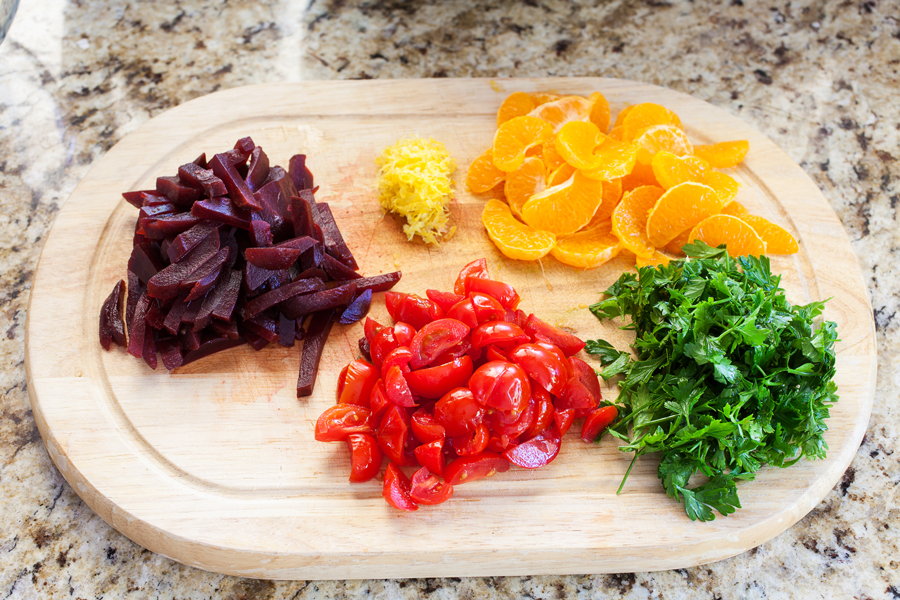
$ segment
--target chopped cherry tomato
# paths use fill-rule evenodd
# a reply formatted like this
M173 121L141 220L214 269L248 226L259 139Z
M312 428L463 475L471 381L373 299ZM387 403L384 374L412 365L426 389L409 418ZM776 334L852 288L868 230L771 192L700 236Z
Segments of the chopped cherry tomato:
M542 467L548 464L558 455L561 444L561 436L559 430L552 426L539 435L531 439L505 451L503 456L512 463L523 468L533 469Z
M495 299L487 295L474 292L468 295L472 303L474 314L479 324L494 321L503 321L506 315L505 308Z
M594 400L595 406L602 398L601 389L599 379L594 369L586 362L576 357L572 357L568 360L572 368L573 375L582 383L591 395Z
M370 355L374 366L380 370L383 364L384 358L391 352L399 346L394 334L393 328L385 327L378 331L370 342Z
M435 505L443 503L451 497L453 493L453 485L442 481L426 467L421 467L413 476L411 482L410 498L419 504L430 505Z
M452 318L442 318L424 325L413 338L410 347L412 354L410 366L414 369L418 369L431 363L434 359L466 338L470 330L469 326L462 322Z
M396 405L391 405L383 415L376 438L380 447L389 460L401 466L408 466L408 460L406 455L409 427L409 417L404 409Z
M451 445L458 456L471 455L479 454L486 449L490 436L487 426L483 422L478 424L474 431L456 436L450 438Z
M409 480L403 472L393 463L389 463L385 473L383 485L383 496L390 505L398 509L408 511L413 511L417 510L418 506L412 499L410 495L411 486Z
M528 439L533 438L549 426L554 420L554 406L548 393L542 388L538 386L532 386L532 399L535 403L535 413L534 420L531 427L521 435L523 439Z
M444 441L446 434L445 429L435 421L433 414L424 408L419 408L411 417L411 427L416 438L420 443L424 444L438 440Z
M502 456L491 452L483 452L477 455L458 457L448 464L445 468L445 480L454 486L463 483L474 481L481 478L508 471L510 462Z
M531 395L531 387L527 376L523 370L515 364L501 361L491 361L478 368L473 374L469 381L469 386L476 400L483 405L503 411L508 411L514 414L521 412L526 406Z
M505 435L511 440L516 440L533 426L536 414L537 404L533 398L529 398L526 408L520 413L516 419L510 422L504 422L501 418L503 414L501 411L492 411L485 415L485 423L489 426L491 434L498 435Z
M464 323L471 328L474 328L478 326L478 319L475 313L474 307L471 299L467 298L455 304L447 313L447 317L455 319Z
M314 437L318 441L326 442L343 441L352 433L375 433L371 418L371 412L368 408L352 404L337 404L326 409L317 420Z
M409 324L401 321L394 324L394 337L399 346L408 346L411 344L412 340L416 333L415 328Z
M434 406L434 419L436 423L444 428L448 436L456 436L471 432L480 424L484 416L484 407L478 403L470 390L461 386L445 394Z
M357 359L348 364L343 383L340 387L339 403L357 404L361 406L370 407L370 398L372 390L379 377L378 370L372 365L365 361Z
M370 395L369 407L372 412L372 423L380 423L381 418L385 410L393 404L388 398L384 386L383 381L379 379L374 386Z
M504 321L492 321L481 324L471 332L471 343L474 348L479 348L493 344L521 344L529 341L529 337L518 325Z
M511 285L504 283L484 278L467 277L465 284L465 291L467 295L473 292L481 293L489 296L497 300L505 309L516 310L520 301L520 297L516 291Z
M464 355L443 364L416 370L405 374L407 383L413 394L427 398L440 398L452 389L466 385L473 372L473 362L469 356Z
M381 370L382 378L386 378L385 376L387 372L391 367L396 366L400 368L401 372L405 375L410 372L410 362L412 358L412 353L408 347L404 346L399 346L390 352L383 360Z
M575 418L575 413L574 409L557 409L554 410L554 418L555 424L561 436L565 435L570 428Z
M445 456L443 450L444 443L443 439L436 439L427 443L417 446L414 451L417 461L422 467L426 467L429 471L443 477L445 465Z
M498 436L491 436L485 449L490 452L501 453L505 451L512 443L508 436L502 434Z
M515 313L516 319L517 324L524 329L527 321L528 315L522 309L517 309Z
M510 362L508 356L501 347L492 344L485 349L484 353L486 360L491 361L501 361Z
M340 402L339 401L345 382L346 376L349 366L349 364L343 368L339 374L338 379L336 393L336 401Z
M374 320L368 317L367 316L364 325L364 334L370 345L373 342L375 335L379 331L385 327L378 323Z
M453 293L431 289L427 289L426 294L428 298L435 303L446 313L457 303L465 299L465 296Z
M614 421L618 414L617 408L611 405L607 405L596 409L587 416L583 425L582 432L582 440L586 442L591 442L595 441L599 434L605 429Z
M385 295L386 308L391 316L395 321L401 321L419 329L431 321L444 317L444 313L438 305L430 300L411 294L388 291Z
M554 405L559 409L586 409L591 410L597 406L597 401L588 389L582 383L577 377L573 377L566 382Z
M369 434L351 434L346 438L347 445L351 452L351 473L349 478L350 482L362 482L370 480L379 472L382 462L383 454L375 438Z
M509 353L510 360L521 367L530 377L551 394L558 395L565 385L568 378L568 366L566 362L560 359L558 355L537 344L531 343L526 343L518 346Z
M470 277L479 278L488 278L486 259L481 258L467 264L462 268L454 285L454 293L461 295L466 294L465 285L465 280Z
M393 403L403 407L409 407L416 406L415 400L407 383L404 375L400 368L395 365L388 369L383 380L384 388L388 398Z
M535 343L557 356L561 362L565 365L567 374L564 378L566 381L574 375L574 371L572 367L572 364L569 359L558 347L551 343L538 340Z
M567 356L571 356L582 350L585 346L585 342L573 335L556 328L541 320L533 315L529 315L523 328L525 332L531 336L536 341L544 341L555 345Z

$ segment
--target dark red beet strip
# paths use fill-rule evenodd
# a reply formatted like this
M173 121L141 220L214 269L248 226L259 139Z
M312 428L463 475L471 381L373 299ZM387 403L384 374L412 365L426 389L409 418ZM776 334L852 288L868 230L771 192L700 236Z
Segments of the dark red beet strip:
M163 365L169 370L175 369L183 363L183 358L178 340L174 337L165 336L161 337L157 340L157 347L162 358Z
M127 285L126 302L125 317L126 329L130 331L136 306L139 299L146 287L141 283L139 277L128 268L127 275Z
M165 299L174 297L178 294L181 283L184 279L216 254L219 249L219 235L209 235L199 244L190 250L181 261L170 265L155 275L148 281L147 288L148 292L152 297Z
M300 154L293 156L289 162L289 171L292 182L297 191L313 188L314 184L313 174L306 166L306 155Z
M252 193L231 162L222 154L216 154L209 163L210 167L216 175L224 182L227 189L232 200L237 206L254 211L262 209L256 202Z
M280 323L267 314L259 314L252 318L246 319L242 322L243 327L251 331L264 338L269 342L276 342L279 338L278 328Z
M135 207L140 209L143 205L143 195L147 193L151 194L155 192L152 190L141 190L137 191L133 191L125 192L122 195L125 200L130 204Z
M142 242L133 246L132 254L128 262L128 269L137 275L142 284L146 284L153 276L166 267L166 264L160 256L153 244L149 242Z
M283 314L279 313L278 336L278 342L281 346L288 347L293 347L296 339L296 320L287 318Z
M211 197L224 196L227 192L224 182L220 178L216 177L213 171L200 166L194 163L189 163L178 168L178 174L179 178L189 185L201 188L207 197Z
M358 291L370 289L374 292L381 292L389 290L401 279L402 271L396 271L369 277L364 277L353 281L356 285Z
M200 218L196 217L189 212L184 212L168 216L146 220L143 225L144 234L148 239L159 240L184 232L200 222Z
M311 395L315 384L318 368L324 346L333 324L332 319L335 309L319 311L312 316L304 339L297 385L297 397L303 397Z
M319 218L319 223L322 228L324 236L324 242L326 250L352 270L356 271L359 267L349 248L345 242L332 213L329 204L325 203L318 204Z
M214 319L210 324L209 328L221 336L227 337L230 339L240 339L240 333L236 321L225 321Z
M226 285L224 292L214 308L212 314L215 318L226 321L231 320L240 292L243 275L240 271L232 270L227 280L223 279L222 284Z
M328 274L331 278L338 281L362 279L362 275L351 269L328 253L327 253L322 256L321 266Z
M244 318L250 318L290 298L303 294L324 290L325 287L324 282L319 279L307 279L293 282L261 295L248 301L243 311Z
M145 331L144 342L142 350L142 357L146 363L150 368L155 370L158 366L157 357L157 348L154 336L154 332L151 328Z
M279 304L278 307L287 318L295 319L311 313L348 305L352 300L357 290L355 282L351 282L345 285L309 294L293 297Z
M179 234L172 240L167 249L167 254L170 263L176 263L193 248L211 234L216 233L221 224L210 221L201 221L186 231Z
M292 196L290 200L292 223L295 236L314 236L314 231L313 227L314 221L310 204L302 197L298 196Z
M163 176L156 179L156 188L157 192L167 197L174 203L181 206L188 207L194 202L202 197L200 190L185 184L178 176Z
M180 296L175 302L170 309L163 323L163 328L174 336L178 331L182 322L182 319L189 305L184 296Z
M201 200L195 203L191 209L191 214L199 218L206 219L219 222L246 230L250 228L251 217L249 212L234 205L234 204L228 197L214 197L207 200Z
M369 312L373 293L371 289L365 289L362 293L358 294L356 298L350 303L340 316L338 320L339 324L351 324L357 322Z
M230 248L226 247L221 249L211 258L191 274L184 278L179 286L179 292L188 293L188 302L204 296L207 292L215 283L223 268L227 262L230 254Z
M264 269L271 270L287 269L296 262L304 250L300 248L289 248L277 247L255 248L247 248L244 254L247 262ZM309 240L314 243L311 238L304 238Z
M128 352L133 356L139 358L143 355L144 343L144 339L147 332L147 324L145 318L150 306L151 299L145 291L141 295L136 304L130 329L128 335L129 339L128 348Z
M244 344L245 340L241 339L233 340L225 337L213 338L203 342L196 348L184 354L182 365L185 365L215 353L235 347Z
M273 238L270 224L256 215L260 214L255 212L250 224L250 233L251 243L257 247L269 247L273 245Z
M112 342L122 347L126 347L126 340L121 310L121 306L123 301L125 288L125 282L121 280L115 284L111 293L106 299L101 307L99 325L99 332L101 345L105 350L109 350Z
M269 172L269 161L267 156L261 147L257 146L251 151L250 160L246 181L247 186L251 191L256 192L265 182Z

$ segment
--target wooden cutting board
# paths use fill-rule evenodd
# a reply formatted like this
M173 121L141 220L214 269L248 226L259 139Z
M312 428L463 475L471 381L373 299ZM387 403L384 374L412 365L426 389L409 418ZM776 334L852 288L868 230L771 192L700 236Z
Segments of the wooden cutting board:
M781 533L809 512L837 482L855 454L865 430L873 401L876 367L873 320L866 290L847 236L822 194L797 165L770 141L721 109L674 91L619 79L564 79L311 82L238 88L194 100L156 117L122 140L95 164L61 210L46 243L34 281L26 329L28 386L35 418L53 462L80 496L109 524L139 544L188 565L225 573L262 578L330 579L583 573L659 570L706 563L743 552ZM740 484L741 511L708 523L694 523L663 493L652 457L638 462L620 496L615 492L630 460L609 437L600 446L581 443L577 426L566 436L561 454L550 466L534 472L520 469L458 487L451 502L405 514L393 509L382 500L380 483L349 484L347 447L313 441L314 420L334 401L337 373L356 353L362 325L336 326L326 346L314 396L299 401L294 394L300 351L273 346L257 353L245 345L169 372L153 371L118 347L103 352L97 338L99 308L117 280L124 277L137 211L121 199L120 192L153 187L157 175L169 175L202 152L220 152L247 134L266 150L273 163L285 165L292 153L306 153L316 178L365 274L403 270L397 291L423 293L426 288L450 289L461 265L486 256L493 276L516 285L524 308L585 338L604 337L625 348L628 336L584 310L631 263L623 257L594 270L580 271L547 258L542 263L508 261L494 248L479 222L484 198L470 195L463 183L468 164L492 143L496 110L506 95L516 90L606 95L615 114L627 104L652 101L676 110L695 144L748 138L751 153L731 174L742 183L739 199L755 213L781 224L798 236L800 254L771 257L793 303L830 298L824 316L839 324L837 381L841 398L828 421L829 458L784 469L765 468L756 481ZM375 191L375 158L385 146L405 136L431 136L444 143L458 163L452 212L458 233L438 249L406 241L396 218L382 216ZM376 296L371 316L387 321L382 297Z

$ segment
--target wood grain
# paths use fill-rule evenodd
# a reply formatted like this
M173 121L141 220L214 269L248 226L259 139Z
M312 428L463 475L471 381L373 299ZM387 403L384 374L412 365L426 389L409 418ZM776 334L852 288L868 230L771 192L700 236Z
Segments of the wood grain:
M141 545L186 564L213 571L254 577L315 579L542 574L661 570L711 562L745 551L779 534L809 512L837 482L859 446L872 406L876 368L873 321L862 277L844 230L819 190L787 155L740 120L700 100L662 88L622 80L574 79L321 82L239 88L197 99L158 116L125 138L98 161L62 208L44 248L32 289L27 328L28 387L36 420L53 462L81 497L109 524ZM542 264L507 261L495 250L479 223L484 199L470 195L462 183L467 165L491 143L499 102L515 90L606 94L614 113L629 103L655 101L677 111L695 144L748 138L751 153L732 175L742 183L740 200L753 211L797 233L800 254L772 259L793 303L830 298L824 315L839 324L837 381L841 398L829 421L827 460L804 461L788 470L764 469L756 481L740 485L742 510L709 523L694 523L662 492L652 459L639 461L621 496L614 493L630 460L609 438L599 446L582 444L571 431L556 462L535 472L518 469L458 488L451 502L406 514L387 507L378 482L348 484L348 450L341 444L315 443L312 433L316 417L334 401L336 373L354 356L362 325L336 327L326 347L314 396L298 402L294 390L299 359L298 350L236 348L170 372L151 370L119 348L104 353L97 340L99 306L115 282L124 276L136 211L121 199L121 191L146 188L198 154L231 147L236 139L250 134L277 165L303 152L365 274L403 269L398 290L421 293L427 288L449 289L461 264L485 255L494 275L517 286L525 308L586 338L604 337L624 348L627 335L583 310L630 264L623 257L596 270L580 271L546 258ZM441 140L459 163L452 212L459 232L439 249L407 242L395 218L382 216L374 190L375 156L387 145L412 134ZM380 297L372 307L373 318L388 319Z

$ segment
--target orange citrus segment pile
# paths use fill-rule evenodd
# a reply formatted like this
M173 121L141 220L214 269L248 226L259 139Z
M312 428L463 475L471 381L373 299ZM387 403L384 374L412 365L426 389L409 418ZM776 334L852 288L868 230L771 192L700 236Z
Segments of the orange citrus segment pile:
M692 143L678 115L664 106L650 102L624 106L613 118L609 103L599 91L585 96L535 92L516 92L507 97L499 108L493 145L472 162L465 182L471 192L499 197L501 182L504 201L491 199L485 207L481 218L489 236L506 257L533 261L551 253L558 261L581 268L595 268L623 252L641 266L666 264L687 243L698 239L714 246L725 244L730 254L797 253L800 247L787 229L751 213L736 201L740 184L733 176L717 169L730 169L741 164L750 149L746 139L705 144Z

